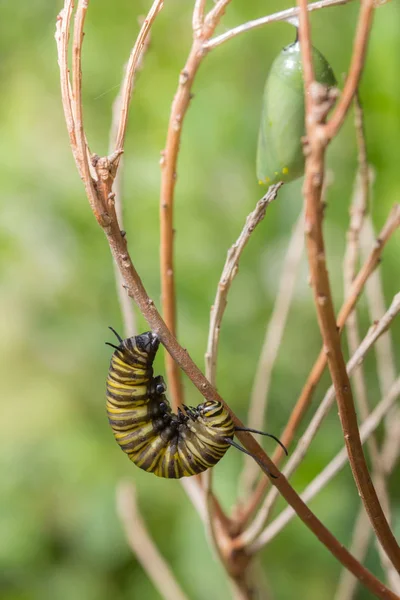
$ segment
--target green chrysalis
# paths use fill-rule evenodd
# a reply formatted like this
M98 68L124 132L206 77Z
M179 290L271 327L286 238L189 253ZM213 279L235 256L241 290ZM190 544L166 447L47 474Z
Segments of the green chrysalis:
M301 57L300 44L297 40L282 50L273 63L265 84L257 151L257 176L260 184L270 185L279 181L290 182L302 176L304 172L304 158L301 139L305 134L305 116L303 72ZM314 46L312 52L315 77L316 81L331 87L336 85L336 80L331 67L325 58Z

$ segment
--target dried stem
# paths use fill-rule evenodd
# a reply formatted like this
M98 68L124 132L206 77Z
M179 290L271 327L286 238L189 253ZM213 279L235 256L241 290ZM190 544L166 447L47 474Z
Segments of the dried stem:
M350 211L350 223L347 236L348 240L343 266L345 295L347 294L355 276L357 263L360 252L360 237L368 207L369 189L369 172L364 127L364 117L358 94L356 94L354 106L355 112L355 127L357 139L359 168L356 180L356 187ZM389 523L391 522L389 495L387 489L384 471L380 459L378 443L373 434L368 439L367 445L371 459L373 480L377 489ZM372 532L366 523L367 516L363 506L361 507L353 533L352 549L354 547L358 558L365 556L368 547ZM353 374L353 382L356 400L361 417L365 421L370 411L363 364ZM357 314L355 309L348 319L346 326L349 351L353 355L359 345L359 334ZM338 597L347 598L351 597L356 587L357 582L351 574L344 570L336 593ZM378 550L380 554L382 566L387 572L387 580L392 582L392 588L397 591L399 576L391 564L378 543ZM381 394L386 393L381 388Z
M248 414L247 424L251 428L262 428L261 424L264 423L271 378L272 373L281 343L294 291L298 271L304 248L304 217L302 212L294 226L281 271L279 286L273 310L267 327L253 386ZM244 468L239 483L239 490L251 490L259 470L257 465L250 457L244 456Z
M294 7L257 19L248 22L238 26L204 43L204 48L208 50L212 49L235 37L240 34L263 26L273 22L282 21L291 21L295 17L299 15L299 9ZM338 5L346 4L352 0L322 0L308 5L308 10L309 12Z
M227 297L232 283L237 273L241 255L252 233L259 223L263 220L266 210L269 205L276 197L279 189L283 183L279 183L270 187L265 195L258 202L255 209L248 216L244 228L234 245L229 249L218 286L214 302L211 308L209 331L207 349L205 357L206 367L206 375L208 380L215 386L217 356L220 332L222 320L227 304Z
M352 539L350 547L351 553L362 563L364 564L373 531L369 525L369 519L362 503L361 502L360 506L353 530ZM358 580L350 573L346 569L342 569L334 600L352 600L358 584Z
M193 43L186 63L180 74L178 87L172 104L165 148L162 153L161 166L160 223L160 258L162 301L162 310L166 325L172 333L176 335L176 310L173 255L174 250L173 245L174 240L173 219L174 195L177 173L177 161L181 138L182 125L192 97L191 91L195 76L206 53L201 46L211 36L220 19L229 0L220 0L206 16L200 30L204 8L204 3L200 1L196 2L193 15L194 37ZM175 409L183 403L183 393L179 368L171 356L166 353L166 368L172 404Z
M159 552L157 547L150 535L141 516L137 503L134 485L130 483L121 482L118 487L117 492L117 507L119 516L121 520L128 543L133 552L162 597L166 600L188 600L186 595L184 594L165 560Z
M116 281L116 285L121 311L123 317L124 329L126 337L130 337L137 334L137 326L135 313L133 309L133 305L123 286L123 280L117 267L114 262L114 269ZM125 74L120 90L114 101L112 108L112 120L109 139L109 155L111 155L116 145L116 143L122 107L122 100L128 64L124 68ZM119 162L119 167L116 171L113 187L113 191L115 196L115 208L117 216L121 229L124 229L123 220L122 185L123 159L121 155ZM133 76L130 81L132 89L131 96L133 91L135 80L134 76L142 66L143 57L149 46L151 36L148 34L139 56L135 70L132 72Z
M206 0L195 0L195 4L193 12L192 25L193 33L195 37L201 37L202 30L204 23L204 14L205 10Z
M400 204L395 204L378 236L374 241L373 247L354 281L349 294L339 312L337 319L337 325L340 332L354 307L368 279L379 264L384 247L400 224ZM327 356L323 348L322 348L288 420L280 439L286 447L290 445L309 406L318 383L322 376L327 364ZM260 502L269 482L268 478L263 478L259 483L247 506L241 512L241 525L247 522ZM277 466L285 455L279 445L275 450L272 459Z
M115 138L114 152L122 152L123 150L126 133L130 103L133 89L134 78L137 70L140 66L143 54L148 44L148 38L150 31L155 19L163 7L164 0L154 0L147 16L143 22L135 43L133 47L127 64L125 76L121 90L121 102L120 117ZM118 158L115 165L118 166Z
M327 415L335 400L335 387L332 385L327 392L318 407L304 434L300 439L296 447L286 465L283 471L285 477L289 478L300 464L304 458L324 419ZM392 322L400 311L400 293L395 296L389 309L378 323L372 327L348 363L347 368L348 373L351 374L357 368L376 341L389 327ZM254 521L236 540L237 546L245 546L252 542L257 536L261 530L277 498L276 489L272 489L267 496L263 505Z
M393 343L390 330L379 341L375 347L377 363L378 376L381 392L384 394L394 381L396 375L396 371L393 348ZM391 412L385 422L387 434L384 441L382 449L382 458L381 463L384 469L391 472L398 457L400 452L400 439L398 434L400 423L400 410L396 405ZM383 292L382 283L378 270L372 277L366 286L366 294L370 316L371 320L377 320L385 311L385 302ZM365 222L361 237L361 251L364 256L366 249L374 235L374 231L371 219L368 217Z
M383 419L393 406L400 394L400 378L398 378L393 385L384 399L380 402L363 423L360 428L360 433L363 444L375 430ZM337 455L307 487L304 491L301 496L305 502L309 502L343 467L348 461L348 455L344 447ZM248 549L249 552L254 553L258 551L275 537L296 514L289 506L273 521L269 525Z
M350 73L339 105L330 122L330 129L321 136L321 130L327 111L320 111L325 104L329 110L330 92L314 81L311 53L311 42L306 0L297 0L300 7L300 39L305 86L306 124L308 143L303 191L305 203L306 233L307 250L316 310L320 329L328 359L328 365L335 388L341 424L351 467L356 484L372 525L385 551L395 567L400 573L400 549L386 519L368 471L359 434L351 387L341 349L339 333L337 328L325 255L325 247L322 228L323 208L321 202L325 152L326 143L339 129L358 85L365 58L366 47L372 18L373 6L371 0L364 0L361 6L360 15Z
M235 244L230 248L217 289L215 300L211 312L207 350L205 356L205 373L208 380L214 387L216 383L216 369L219 339L222 320L227 303L227 298L230 287L237 272L241 255L251 235L259 223L263 220L268 206L275 199L282 184L280 183L270 187L265 195L258 202L253 212L248 215L245 225ZM227 562L220 547L221 536L217 535L214 514L214 503L212 499L212 470L210 469L203 474L204 490L207 500L207 529L215 547L223 563Z
M331 140L337 133L343 123L357 90L364 66L365 62L368 41L374 13L374 0L362 0L354 43L351 63L348 76L345 83L343 91L339 99L338 103L330 120L324 127L324 134L326 142ZM311 78L305 81L311 83Z

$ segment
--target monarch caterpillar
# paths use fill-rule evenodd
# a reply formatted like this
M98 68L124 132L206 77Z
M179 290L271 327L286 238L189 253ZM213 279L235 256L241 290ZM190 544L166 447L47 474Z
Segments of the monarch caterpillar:
M154 333L148 332L123 340L114 329L109 327L118 339L118 346L107 342L114 350L111 360L106 386L107 408L108 419L117 442L133 463L143 470L164 478L179 478L198 474L215 465L224 455L231 445L260 461L233 440L235 432L241 430L257 433L271 437L279 443L287 453L286 449L275 436L257 430L235 427L229 412L220 401L206 401L195 407L184 406L174 414L165 395L166 386L161 376L153 377L153 363L160 341Z
M305 110L303 73L300 44L297 39L293 44L289 45L282 50L273 62L265 84L257 150L257 175L259 183L270 185L279 181L289 182L303 176L305 162L301 139L305 134ZM336 81L332 68L324 57L314 46L312 52L315 81L330 87L335 86Z

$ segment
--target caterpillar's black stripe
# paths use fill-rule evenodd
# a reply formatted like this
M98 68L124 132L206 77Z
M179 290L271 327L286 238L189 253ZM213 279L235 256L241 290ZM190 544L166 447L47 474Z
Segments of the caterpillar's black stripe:
M177 478L198 474L213 466L224 456L231 444L242 449L233 442L235 428L231 416L222 403L215 401L207 401L195 407L184 407L174 414L165 395L166 387L162 377L154 377L152 365L159 346L159 339L154 333L148 332L124 340L111 328L118 339L119 345L108 344L115 349L112 356L107 381L107 412L109 421L116 439L121 448L137 466L160 477Z

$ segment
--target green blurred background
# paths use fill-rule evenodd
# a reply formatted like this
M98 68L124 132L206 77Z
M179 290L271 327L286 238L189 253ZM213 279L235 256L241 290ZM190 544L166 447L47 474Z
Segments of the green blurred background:
M210 552L201 523L178 482L155 478L133 467L115 444L105 416L104 386L110 357L108 324L122 330L111 259L107 244L91 213L71 155L61 107L54 30L61 3L44 0L14 3L0 2L1 234L1 335L3 351L0 366L2 393L0 428L0 597L8 600L69 599L101 600L156 599L160 597L128 548L115 511L115 488L121 478L135 481L143 514L151 533L191 600L230 597L223 571ZM268 67L281 48L293 39L293 27L281 22L244 35L213 51L205 60L194 85L195 95L184 126L176 192L176 272L180 342L203 367L210 309L226 253L261 194L255 175L255 151L262 91ZM159 154L164 145L170 105L191 41L191 2L168 0L154 27L152 44L134 94L126 146L124 178L125 226L133 259L151 296L159 303ZM218 389L242 419L246 419L249 395L266 323L272 308L285 248L301 206L301 181L285 187L245 250L223 324L218 367ZM365 109L369 157L377 172L371 213L378 229L399 195L400 83L400 5L394 2L377 10L361 91ZM87 19L83 61L84 112L90 147L99 154L107 153L111 106L118 89L122 70L138 30L136 18L146 12L151 2L92 0ZM262 554L262 561L274 598L332 599L341 567L297 519ZM282 347L272 381L271 402L265 428L279 435L319 349L320 340L304 261ZM342 300L341 266L357 157L351 117L327 153L333 176L325 225L336 308ZM329 60L340 82L348 67L358 3L312 13L313 41ZM348 545L359 499L347 467L314 502L311 507L343 543ZM343 444L335 409L292 483L301 491ZM216 488L227 510L235 503L242 457L232 450L215 469ZM289 2L234 0L218 31L289 6ZM385 250L382 271L387 302L398 289L400 240L398 234ZM365 361L371 402L380 400L373 354ZM367 564L379 577L383 577L375 547L370 548ZM394 475L391 482L394 514L399 518L400 490ZM187 403L198 404L200 395L185 378ZM363 334L369 326L364 298L360 303ZM329 380L325 377L316 394L314 405L320 400ZM160 351L155 372L165 371ZM400 341L399 326L393 330L396 349ZM368 592L359 589L357 599L372 598ZM147 328L140 316L140 331Z

